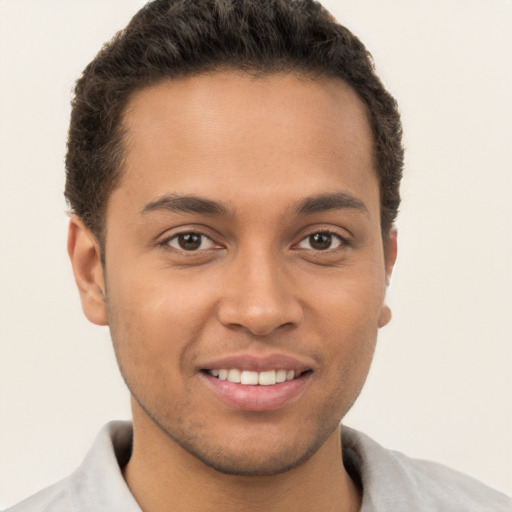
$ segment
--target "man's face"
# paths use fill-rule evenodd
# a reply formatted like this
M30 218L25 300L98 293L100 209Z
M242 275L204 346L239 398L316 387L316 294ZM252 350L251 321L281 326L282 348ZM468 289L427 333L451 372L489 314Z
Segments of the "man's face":
M379 326L386 322L382 309L386 283L386 264L379 218L379 189L374 166L371 132L362 103L353 91L340 81L283 75L256 77L234 72L221 72L161 83L136 93L126 110L126 163L122 183L109 200L106 222L105 264L106 312L120 368L134 399L134 421L156 425L173 441L200 460L221 471L238 474L274 474L300 464L337 435L338 424L359 393L368 372Z

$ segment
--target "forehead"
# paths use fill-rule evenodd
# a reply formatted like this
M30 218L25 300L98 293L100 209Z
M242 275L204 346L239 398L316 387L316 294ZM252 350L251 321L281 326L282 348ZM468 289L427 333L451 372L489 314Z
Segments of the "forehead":
M132 199L149 202L161 195L177 193L200 195L233 203L243 201L267 201L278 192L282 202L305 196L342 190L357 196L365 191L374 194L370 201L375 200L376 179L372 136L364 104L350 87L338 79L287 74L255 76L240 72L224 71L165 81L135 93L126 109L124 118L126 157L121 193L132 190Z

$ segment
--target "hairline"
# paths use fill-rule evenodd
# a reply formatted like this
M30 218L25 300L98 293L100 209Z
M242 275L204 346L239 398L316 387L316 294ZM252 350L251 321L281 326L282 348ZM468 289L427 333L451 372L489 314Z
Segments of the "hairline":
M282 68L268 68L231 63L223 63L215 65L207 66L200 70L184 71L174 74L163 75L155 79L141 82L132 88L123 100L117 120L113 138L110 144L111 150L119 152L119 161L114 171L114 179L106 197L102 210L98 212L99 220L97 224L99 232L93 233L103 251L107 233L107 213L110 200L113 193L122 183L125 173L126 158L128 153L128 146L127 135L129 130L125 123L126 117L129 113L131 103L136 96L144 91L160 85L199 76L233 73L252 77L256 80L274 76L288 76L293 75L297 78L317 82L324 79L340 83L349 88L358 98L364 111L365 118L370 129L372 150L373 170L378 181L379 191L379 216L383 240L391 233L392 225L387 227L383 226L382 182L378 167L378 153L377 142L373 128L372 115L368 104L355 87L341 76L318 69L309 68L304 66L290 64Z

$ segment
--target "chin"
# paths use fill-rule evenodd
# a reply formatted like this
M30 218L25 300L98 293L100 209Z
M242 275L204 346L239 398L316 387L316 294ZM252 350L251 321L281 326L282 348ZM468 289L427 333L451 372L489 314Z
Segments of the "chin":
M247 429L227 435L225 431L216 433L215 429L181 430L175 431L167 430L166 434L185 451L206 466L220 473L235 476L243 476L262 477L283 474L303 464L315 455L332 435L337 436L339 422L333 422L329 425L326 421L322 426L304 425L291 429L281 425L278 428L252 424L255 428L249 433Z
M242 446L239 451L228 448L216 449L212 450L204 446L181 446L198 460L215 471L224 474L236 476L266 477L285 473L301 465L316 453L322 442L306 447L302 446L300 450L295 446L289 448L285 447L272 451L268 446L263 451L260 444L260 448L249 451Z

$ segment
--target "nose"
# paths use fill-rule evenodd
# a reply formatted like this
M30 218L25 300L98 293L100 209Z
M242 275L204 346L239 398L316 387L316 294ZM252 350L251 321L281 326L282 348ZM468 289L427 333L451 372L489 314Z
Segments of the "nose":
M232 262L230 271L224 286L218 312L219 321L226 327L245 330L256 336L268 336L286 327L290 328L298 326L302 320L303 314L301 303L297 295L297 284L290 269L284 268L284 264L279 264L278 257L269 251L265 252L260 251L247 257L240 256L237 261Z

